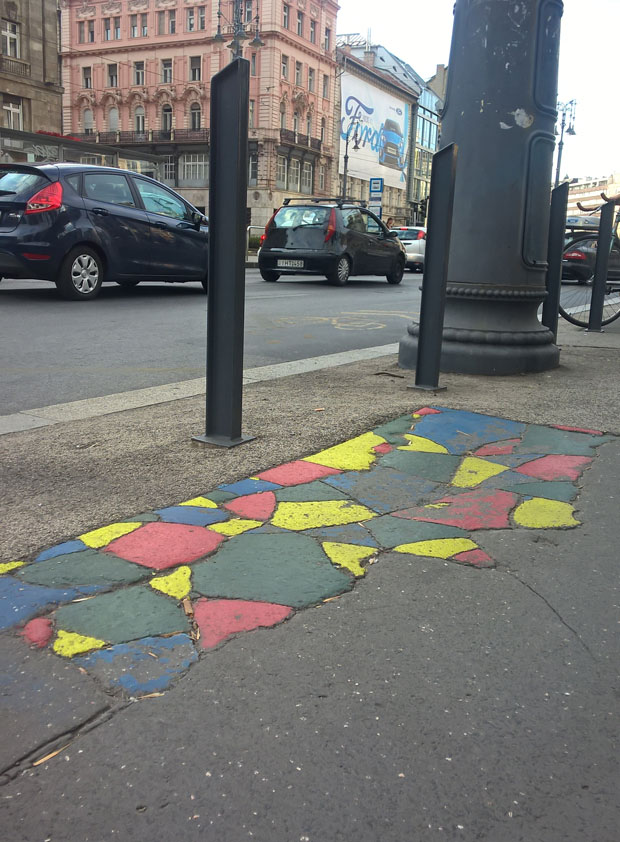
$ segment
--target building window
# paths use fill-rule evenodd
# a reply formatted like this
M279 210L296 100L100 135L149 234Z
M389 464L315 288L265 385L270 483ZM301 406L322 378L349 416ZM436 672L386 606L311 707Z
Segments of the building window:
M104 32L104 40L107 41L111 40L112 35L111 28L111 20L108 16L108 18L104 18L103 22Z
M107 80L108 84L108 87L117 87L118 83L118 75L117 64L108 64L108 76Z
M83 123L84 133L87 135L92 135L94 132L94 124L93 111L90 109L85 109L83 113Z
M198 30L205 30L206 26L206 6L198 6Z
M1 33L1 50L3 55L15 58L20 58L21 53L20 44L20 39L19 24L8 20L2 20Z
M301 87L302 83L302 62L295 62L295 84Z
M163 132L170 133L172 129L173 113L172 108L168 103L162 107L161 118L161 128Z
M308 138L310 138L312 131L312 116L310 113L307 115L306 124L306 133L308 136Z
M141 37L148 37L148 14L144 12L141 16Z
M190 81L201 81L201 56L194 56L190 58Z
M195 31L195 12L194 8L187 8L187 15L186 28L189 33Z
M320 192L325 190L325 166L320 164L318 176L319 188Z
M314 44L316 43L316 21L311 19L310 24L310 42Z
M255 100L251 99L249 102L249 128L255 128Z
M324 48L326 51L330 51L331 47L331 31L328 27L325 30L324 44Z
M326 126L326 122L325 118L321 118L320 138L321 142L325 142Z
M289 189L299 193L300 186L300 160L294 158L290 160L288 185Z
M297 134L299 130L299 114L296 110L293 115L293 131Z
M253 18L253 0L245 0L245 13L244 18L246 23L251 22Z
M325 100L329 97L329 77L327 74L323 74L322 91L322 95Z
M288 160L283 156L279 155L277 158L276 181L276 186L279 188L286 189L287 185L287 168Z
M168 14L168 34L176 34L176 10L170 10Z
M190 108L190 128L195 131L201 129L201 106L197 103L193 103Z
M85 24L83 21L79 21L81 22L78 22L78 43L85 43Z
M301 180L301 193L312 194L312 185L313 167L311 162L306 161L303 165Z
M256 53L252 53L251 55L250 62L250 75L252 76L256 76L257 65L256 62Z
M312 68L308 68L308 90L313 93L315 89L315 70Z
M135 14L130 16L130 37L135 39L138 35L137 15Z
M144 61L135 61L134 64L134 85L144 85L145 75L144 65Z
M281 106L280 115L280 128L282 129L286 129L286 109L284 105Z
M282 55L282 76L284 79L288 79L289 73L289 63L288 56Z
M86 89L92 89L92 72L90 66L82 68L82 87Z
M208 155L200 153L187 153L183 155L182 164L182 180L199 181L206 184L208 173Z
M108 131L115 132L119 130L119 111L117 107L113 107L109 109L108 116Z
M288 4L283 4L283 26L285 29L289 29L290 9Z
M248 162L249 166L248 169L248 186L256 186L258 179L258 156L255 152L249 154Z
M176 163L175 156L169 155L164 157L163 166L163 180L166 184L171 182L174 184L176 177Z
M304 16L303 12L299 11L297 13L297 36L303 36L303 28Z
M171 84L173 79L173 72L172 59L164 59L161 63L161 80L163 84Z
M166 33L165 22L165 11L157 11L157 35L162 35Z
M22 99L15 97L11 97L5 94L3 97L3 105L2 105L4 120L4 124L5 128L19 130L23 130L23 114Z
M114 17L114 38L118 41L121 37L121 17Z
M87 27L88 35L87 39L89 43L94 43L95 39L95 21L90 19L87 23Z
M135 132L141 134L145 133L145 114L144 107L139 105L135 108L134 117L134 124Z

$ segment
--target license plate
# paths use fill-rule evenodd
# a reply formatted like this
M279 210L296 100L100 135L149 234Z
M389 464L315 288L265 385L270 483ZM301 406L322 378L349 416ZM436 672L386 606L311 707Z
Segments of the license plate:
M304 260L290 260L282 259L277 261L277 268L304 268Z

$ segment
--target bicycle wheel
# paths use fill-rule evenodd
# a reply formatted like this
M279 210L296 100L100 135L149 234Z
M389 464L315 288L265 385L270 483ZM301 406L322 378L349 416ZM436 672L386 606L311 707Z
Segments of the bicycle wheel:
M597 237L580 236L567 243L563 253L563 279L559 312L564 319L579 327L587 327L589 323L591 301L593 285L593 275L596 256ZM620 263L620 249L614 244L610 257L608 275L603 306L602 324L606 325L620 317L620 279L614 270Z

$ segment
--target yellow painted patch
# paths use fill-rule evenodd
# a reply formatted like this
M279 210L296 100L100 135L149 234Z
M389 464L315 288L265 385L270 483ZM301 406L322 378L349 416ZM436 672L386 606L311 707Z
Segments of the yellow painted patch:
M239 535L249 530L254 529L263 525L262 521L238 518L234 518L228 521L211 525L208 529L222 535L229 536Z
M217 508L217 503L203 496L199 496L186 501L179 504L181 506L192 506L210 508Z
M422 541L401 545L394 548L396 552L411 554L421 556L432 557L444 559L448 559L459 553L474 549L478 549L478 545L470 539L462 538L447 538Z
M9 562L0 564L0 574L3 574L15 569L19 568L26 563L22 561L13 561Z
M477 457L470 456L463 459L453 478L451 483L453 486L466 488L478 486L483 481L506 471L508 467Z
M404 437L410 441L408 445L398 447L399 450L421 452L438 453L447 454L448 450L442 445L435 442L430 439L412 434L404 434Z
M570 503L536 497L523 503L517 507L513 515L516 524L527 528L553 528L578 526L580 522L574 518L574 508Z
M82 653L102 648L106 646L106 642L95 638L81 635L76 633L59 630L56 640L54 641L53 648L56 653L69 658Z
M125 523L116 523L97 529L90 531L78 536L83 543L92 548L100 548L105 546L114 540L133 531L143 525L139 522L127 522Z
M428 508L439 509L444 508L450 506L451 504L447 502L443 503L429 504L424 508Z
M151 587L177 599L182 599L188 595L191 589L191 570L189 566L183 566L178 568L172 573L168 575L154 578L150 582Z
M375 446L386 443L385 439L371 432L367 432L343 443L327 449L311 456L305 457L304 461L306 461L341 470L368 470L377 457L377 453L372 450Z
M364 546L333 542L324 542L322 545L324 551L331 561L336 565L347 569L357 577L364 576L366 572L359 562L379 552L376 548Z
M297 531L313 528L341 525L367 520L377 516L374 512L364 506L353 504L346 500L337 500L333 501L301 502L283 502L279 504L271 521L273 525L290 530Z

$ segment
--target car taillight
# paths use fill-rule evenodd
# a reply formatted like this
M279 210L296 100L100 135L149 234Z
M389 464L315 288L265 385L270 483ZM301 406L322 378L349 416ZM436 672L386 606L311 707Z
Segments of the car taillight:
M274 212L269 220L265 226L264 233L260 237L260 246L262 246L269 232L270 227L279 209Z
M571 251L563 254L563 259L574 260L585 260L586 258L585 254L580 251Z
M267 233L264 233L260 235L259 244L261 246L263 245L267 235L265 234Z
M328 242L334 236L336 232L336 217L335 210L333 207L331 210L324 241L324 242Z
M63 195L62 186L60 182L55 182L43 188L28 200L26 207L25 214L33 214L57 209L61 206Z
M426 235L423 231L419 231L421 232L418 232L417 239L419 240L426 239Z

